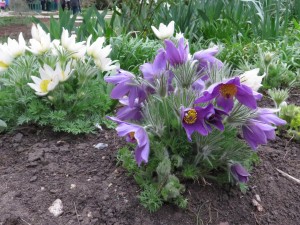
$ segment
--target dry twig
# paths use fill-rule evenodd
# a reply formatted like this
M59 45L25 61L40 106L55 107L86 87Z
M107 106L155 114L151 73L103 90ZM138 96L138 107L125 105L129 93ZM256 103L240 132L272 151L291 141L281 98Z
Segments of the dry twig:
M276 170L280 173L285 177L294 181L299 184L300 184L300 180L286 173L281 170L276 168Z

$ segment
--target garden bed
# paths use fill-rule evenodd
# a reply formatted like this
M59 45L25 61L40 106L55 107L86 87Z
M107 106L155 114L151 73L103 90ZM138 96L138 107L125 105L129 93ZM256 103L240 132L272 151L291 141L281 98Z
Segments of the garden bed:
M236 187L221 187L215 184L209 184L201 180L184 184L186 188L185 196L190 200L187 210L182 210L172 205L164 205L158 212L150 213L141 206L137 197L139 189L132 177L126 176L126 171L117 165L116 151L126 143L117 137L115 131L109 130L104 130L92 135L77 136L61 133L55 133L49 130L28 126L30 127L21 127L11 134L0 135L0 147L1 151L0 164L0 225L39 224L61 224L68 225L79 224L84 225L92 224L155 225L164 224L168 225L185 224L231 224L242 225L267 224L278 225L289 224L293 225L300 224L300 193L299 184L282 176L276 169L279 169L297 178L300 178L300 164L299 143L286 137L280 136L268 145L259 148L260 163L252 171L249 186L250 190L244 194ZM49 206L58 198L62 200L64 213L57 218L48 212ZM264 208L261 212L251 203L257 194L261 199L260 205ZM298 103L299 90L292 92L290 101ZM100 142L109 144L107 148L100 150L92 146Z

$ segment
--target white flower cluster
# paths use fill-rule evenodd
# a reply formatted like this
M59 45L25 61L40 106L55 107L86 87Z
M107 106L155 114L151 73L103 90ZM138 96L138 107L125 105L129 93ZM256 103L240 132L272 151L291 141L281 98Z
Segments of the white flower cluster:
M0 72L6 71L16 58L25 54L26 50L36 56L57 56L58 59L60 54L67 53L70 57L70 61L66 63L58 61L56 64L55 69L51 68L49 65L45 64L39 69L40 77L32 76L31 77L34 83L28 83L29 86L36 91L35 94L42 96L47 95L49 91L51 91L57 86L59 82L65 82L73 73L72 65L75 65L76 60L86 61L85 59L93 60L95 65L102 71L110 71L116 68L113 61L108 57L112 49L110 45L104 46L105 38L103 37L98 37L94 43L91 43L92 35L86 41L76 42L76 35L70 35L68 30L63 28L62 34L60 39L51 40L50 33L45 32L39 24L33 24L31 31L32 38L29 41L29 45L27 46L22 34L20 33L18 41L8 38L8 42L0 45Z

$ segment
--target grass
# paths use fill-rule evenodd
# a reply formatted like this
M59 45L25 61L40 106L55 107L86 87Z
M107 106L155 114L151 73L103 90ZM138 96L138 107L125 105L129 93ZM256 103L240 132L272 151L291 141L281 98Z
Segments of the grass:
M2 17L0 21L0 27L8 26L13 25L26 25L32 23L32 21L31 17L23 17L17 16L19 17L13 16L9 17Z

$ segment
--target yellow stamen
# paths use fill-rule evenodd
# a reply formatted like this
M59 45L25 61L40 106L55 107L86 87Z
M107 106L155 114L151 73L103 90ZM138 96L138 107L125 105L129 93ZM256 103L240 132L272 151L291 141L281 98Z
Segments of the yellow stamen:
M197 118L197 111L195 109L191 109L187 112L186 112L183 119L185 123L190 124L194 124L196 122Z
M236 95L237 91L237 88L235 84L222 84L220 88L220 94L225 98L231 98Z
M52 80L42 80L40 84L40 88L42 92L48 92L48 86L51 81Z
M8 68L10 66L7 64L2 61L0 61L0 68Z
M135 132L130 132L129 135L130 138L133 142L135 139Z

